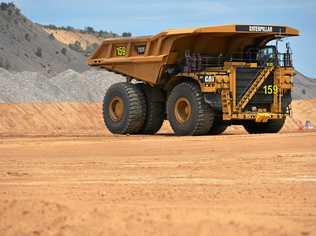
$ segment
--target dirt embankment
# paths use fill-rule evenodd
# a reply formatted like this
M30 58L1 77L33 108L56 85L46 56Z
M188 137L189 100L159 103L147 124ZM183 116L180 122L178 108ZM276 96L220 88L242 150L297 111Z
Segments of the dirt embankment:
M65 135L103 135L107 132L104 126L102 115L102 103L26 103L24 104L0 104L0 136L22 136L45 135L52 135L56 136ZM283 132L303 130L306 120L310 120L312 124L316 125L316 99L312 100L301 100L293 102L293 116L287 119ZM227 130L227 133L244 133L245 131L239 126L234 126ZM168 124L166 123L160 132L171 133L171 131Z
M105 130L102 119L101 107L99 103L39 103L31 103L27 104L0 104L0 136L22 136L43 135L47 136L64 135L104 135Z

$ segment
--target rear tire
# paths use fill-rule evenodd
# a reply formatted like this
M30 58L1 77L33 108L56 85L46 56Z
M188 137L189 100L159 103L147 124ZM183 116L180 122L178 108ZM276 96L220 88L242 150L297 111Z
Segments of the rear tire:
M105 124L109 131L115 134L136 134L143 128L145 120L146 114L146 106L144 94L142 92L135 84L127 83L118 83L111 86L108 90L104 98L103 107L103 116Z
M183 82L174 87L170 94L168 98L167 105L167 113L168 119L173 130L176 135L203 135L207 134L211 127L213 123L214 116L214 112L209 105L205 103L203 95L199 87L196 83L190 82Z
M279 132L282 128L285 122L285 119L281 119L277 120L269 120L268 122L264 123L259 123L252 121L246 121L243 125L246 131L250 134L270 133L275 133Z
M163 91L158 88L153 88L145 84L141 83L135 85L141 89L145 96L147 110L146 113L146 117L145 121L144 126L140 132L138 133L143 134L153 134L157 133L160 129L163 123L165 115L165 100Z

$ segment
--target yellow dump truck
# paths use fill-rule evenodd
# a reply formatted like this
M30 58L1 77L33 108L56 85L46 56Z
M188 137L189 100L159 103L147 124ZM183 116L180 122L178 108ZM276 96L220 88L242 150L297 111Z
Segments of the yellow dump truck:
M299 35L299 30L285 26L255 25L225 25L205 27L167 30L153 36L108 39L88 58L87 63L92 66L97 66L122 75L126 77L126 82L112 85L108 90L104 99L103 108L104 120L107 127L112 133L121 134L154 134L160 129L164 120L168 119L173 130L176 135L196 135L219 134L225 131L228 126L236 124L241 125L250 133L274 133L279 131L284 124L287 115L291 113L291 94L294 72L291 49L287 43L284 52L279 52L278 45L282 38Z

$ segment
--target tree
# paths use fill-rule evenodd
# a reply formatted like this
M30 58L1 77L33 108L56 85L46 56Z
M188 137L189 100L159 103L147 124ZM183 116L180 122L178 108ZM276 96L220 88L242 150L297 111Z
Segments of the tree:
M123 32L122 35L122 37L131 37L133 35L129 32Z
M90 33L95 33L95 31L93 27L89 26L85 27L85 32Z
M46 28L55 30L59 28L55 25L51 24L47 25L44 25L45 28L46 26Z
M73 31L74 29L74 27L68 26L65 28L69 31Z

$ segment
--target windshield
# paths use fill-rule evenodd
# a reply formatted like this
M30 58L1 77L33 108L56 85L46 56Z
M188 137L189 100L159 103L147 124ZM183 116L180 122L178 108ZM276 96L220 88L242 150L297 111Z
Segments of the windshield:
M263 67L267 66L271 66L276 65L278 64L277 55L277 50L275 46L268 46L264 48L262 48L258 51L257 58L258 64Z

